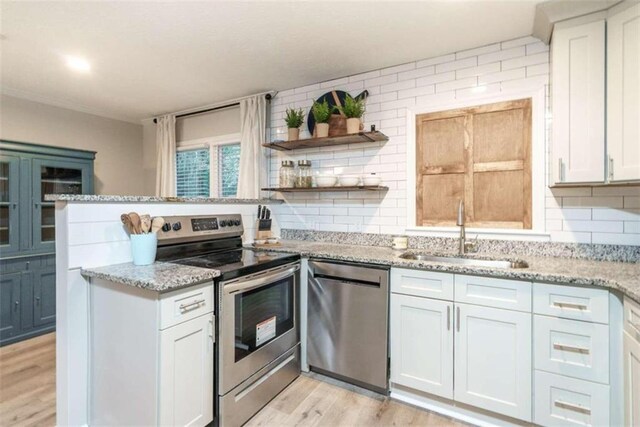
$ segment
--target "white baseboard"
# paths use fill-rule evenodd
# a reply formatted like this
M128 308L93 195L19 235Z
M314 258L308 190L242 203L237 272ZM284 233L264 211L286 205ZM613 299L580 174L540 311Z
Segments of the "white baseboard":
M509 418L503 418L496 414L491 414L481 409L474 410L470 407L451 401L439 399L404 387L392 384L391 389L390 396L395 399L408 404L415 406L480 427L493 427L497 426L504 427L523 426L532 425L529 423Z

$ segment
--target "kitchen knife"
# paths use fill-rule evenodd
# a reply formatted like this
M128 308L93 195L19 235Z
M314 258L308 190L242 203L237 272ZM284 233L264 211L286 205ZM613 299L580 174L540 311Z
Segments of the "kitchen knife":
M266 219L270 219L271 213L270 209L267 208L266 217Z
M266 215L266 206L262 206L262 208L261 219L265 219Z
M258 207L258 211L257 218L259 220L261 217L261 206L259 203Z

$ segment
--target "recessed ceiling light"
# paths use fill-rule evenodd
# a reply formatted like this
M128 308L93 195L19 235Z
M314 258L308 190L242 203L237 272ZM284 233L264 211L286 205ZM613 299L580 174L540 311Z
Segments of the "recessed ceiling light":
M82 72L86 72L90 71L91 67L88 61L85 60L85 59L73 56L68 56L66 60L67 66L72 69L78 71Z

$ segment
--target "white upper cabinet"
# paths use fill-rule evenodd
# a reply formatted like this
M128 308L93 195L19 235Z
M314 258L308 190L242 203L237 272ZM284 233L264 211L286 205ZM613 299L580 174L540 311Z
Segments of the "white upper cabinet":
M607 143L609 160L608 167L608 177L611 182L623 181L640 180L640 3L636 3L623 10L612 9L607 21Z
M603 182L605 177L605 19L575 25L557 24L554 30L552 44L552 109L553 113L552 158L553 183L558 184Z

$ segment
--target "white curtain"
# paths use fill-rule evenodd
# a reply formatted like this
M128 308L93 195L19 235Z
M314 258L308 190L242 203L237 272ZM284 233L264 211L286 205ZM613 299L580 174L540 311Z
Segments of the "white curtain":
M176 119L173 113L157 118L156 135L157 164L156 173L156 196L167 197L171 197L176 196L176 148L175 127Z
M266 168L267 164L266 159L262 145L266 139L266 100L264 95L257 95L240 101L240 108L241 126L240 131L241 141L237 198L256 199L260 198L260 187L266 183Z

